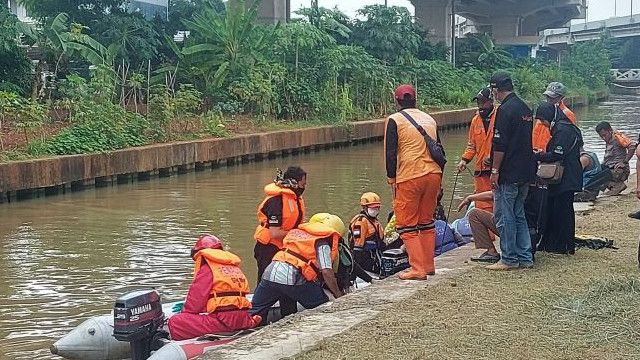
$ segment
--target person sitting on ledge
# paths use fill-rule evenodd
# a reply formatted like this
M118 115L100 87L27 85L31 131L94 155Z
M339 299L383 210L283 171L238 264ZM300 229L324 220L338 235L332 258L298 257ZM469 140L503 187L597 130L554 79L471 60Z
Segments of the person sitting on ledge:
M625 183L630 174L629 162L634 155L637 145L636 141L633 141L620 131L614 130L608 122L602 121L596 127L596 131L605 142L606 146L603 165L612 170L612 179L606 187L610 190L604 194L614 196L618 195L628 187Z

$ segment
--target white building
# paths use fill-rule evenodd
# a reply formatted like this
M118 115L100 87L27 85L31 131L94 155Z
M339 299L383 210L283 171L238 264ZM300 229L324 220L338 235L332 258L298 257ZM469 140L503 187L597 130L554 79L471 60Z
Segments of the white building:
M26 8L20 3L19 4L19 0L7 0L7 4L9 9L13 14L17 16L20 21L25 22L33 22L33 19L32 19L28 16Z

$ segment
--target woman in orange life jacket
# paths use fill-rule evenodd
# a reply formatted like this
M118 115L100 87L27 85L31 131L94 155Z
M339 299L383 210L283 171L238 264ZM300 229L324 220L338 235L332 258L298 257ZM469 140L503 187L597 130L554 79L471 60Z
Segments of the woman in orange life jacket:
M287 233L301 224L304 218L305 207L302 195L306 186L307 174L303 169L297 166L291 166L283 173L279 168L273 182L264 186L265 198L258 207L257 214L259 223L254 234L256 242L254 249L254 256L257 262L258 274L257 278L259 283L266 268L271 262L275 254L283 248L283 240ZM280 301L281 311L284 316L297 312L297 306L295 302L283 297Z
M345 225L338 216L325 213L313 215L308 223L300 224L298 228L291 230L283 240L283 249L276 254L270 264L265 270L252 299L252 308L250 313L265 318L269 310L280 298L285 297L293 299L307 309L314 308L330 300L322 289L324 284L336 299L344 294L339 288L333 267L338 260L339 248L339 242L346 232Z
M224 250L221 242L217 237L207 234L200 237L192 249L191 256L195 262L194 277L189 289L182 311L168 319L168 328L171 339L176 340L183 340L199 337L207 334L226 333L253 328L261 322L261 317L257 316L252 317L248 312L252 305L245 296L250 292L248 282L240 267L240 258L234 254Z
M370 191L362 195L360 199L360 204L362 208L361 212L354 217L349 226L349 246L353 254L354 261L362 268L367 271L380 274L381 268L381 253L385 250L384 235L384 230L378 219L381 204L379 195Z

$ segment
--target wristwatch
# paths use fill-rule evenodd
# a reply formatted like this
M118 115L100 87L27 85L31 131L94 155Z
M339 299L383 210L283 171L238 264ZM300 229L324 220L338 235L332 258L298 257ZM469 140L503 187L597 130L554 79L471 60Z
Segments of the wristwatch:
M491 174L499 174L499 170L494 168L491 169Z

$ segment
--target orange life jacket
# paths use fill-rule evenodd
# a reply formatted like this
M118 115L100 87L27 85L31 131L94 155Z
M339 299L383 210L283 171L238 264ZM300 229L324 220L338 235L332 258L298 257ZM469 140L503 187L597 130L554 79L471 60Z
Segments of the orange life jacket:
M349 226L349 231L352 248L363 248L366 243L371 243L371 246L379 246L383 238L384 231L380 223L377 219L373 220L368 217L364 214L360 213L353 218Z
M232 253L223 250L213 249L204 249L195 254L195 259L194 278L204 263L208 264L212 272L213 278L213 282L207 305L207 312L211 313L222 310L251 309L251 303L245 296L250 292L248 281L239 266L241 261L239 257Z
M491 167L486 165L484 160L488 159L491 155L494 126L498 107L496 106L491 115L488 130L485 131L482 117L477 111L471 122L468 137L468 144L461 158L468 162L475 158L475 172L491 171Z
M280 187L273 183L265 186L264 190L266 197L258 207L257 215L259 223L255 231L254 236L255 240L262 244L266 245L271 243L281 249L283 248L282 240L272 238L268 228L268 219L262 210L266 202L272 198L280 196L282 199L282 221L281 228L285 231L289 231L297 226L303 221L305 209L303 199L299 197L293 190Z
M548 143L550 141L551 137L550 129L542 124L540 121L536 121L535 125L533 129L532 143L534 149L545 151ZM575 115L564 103L565 102L560 102L559 107L563 112L568 119L575 125L577 125L577 119Z
M400 113L395 113L389 117L385 123L385 135L387 132L387 127L389 119L393 119L397 126L398 145L397 154L397 169L395 182L399 183L413 179L432 173L443 173L439 166L433 159L428 149L424 138L405 116ZM437 139L437 123L431 116L417 109L406 109L405 111L414 119L416 123L423 127L426 133L435 140Z
M318 280L320 273L316 256L316 245L318 241L330 237L331 239L331 258L332 262L336 261L338 254L338 247L340 238L340 234L324 224L316 223L304 223L297 228L290 231L284 238L284 249L278 252L273 258L274 261L279 261L286 262L298 268L305 279L311 282Z

